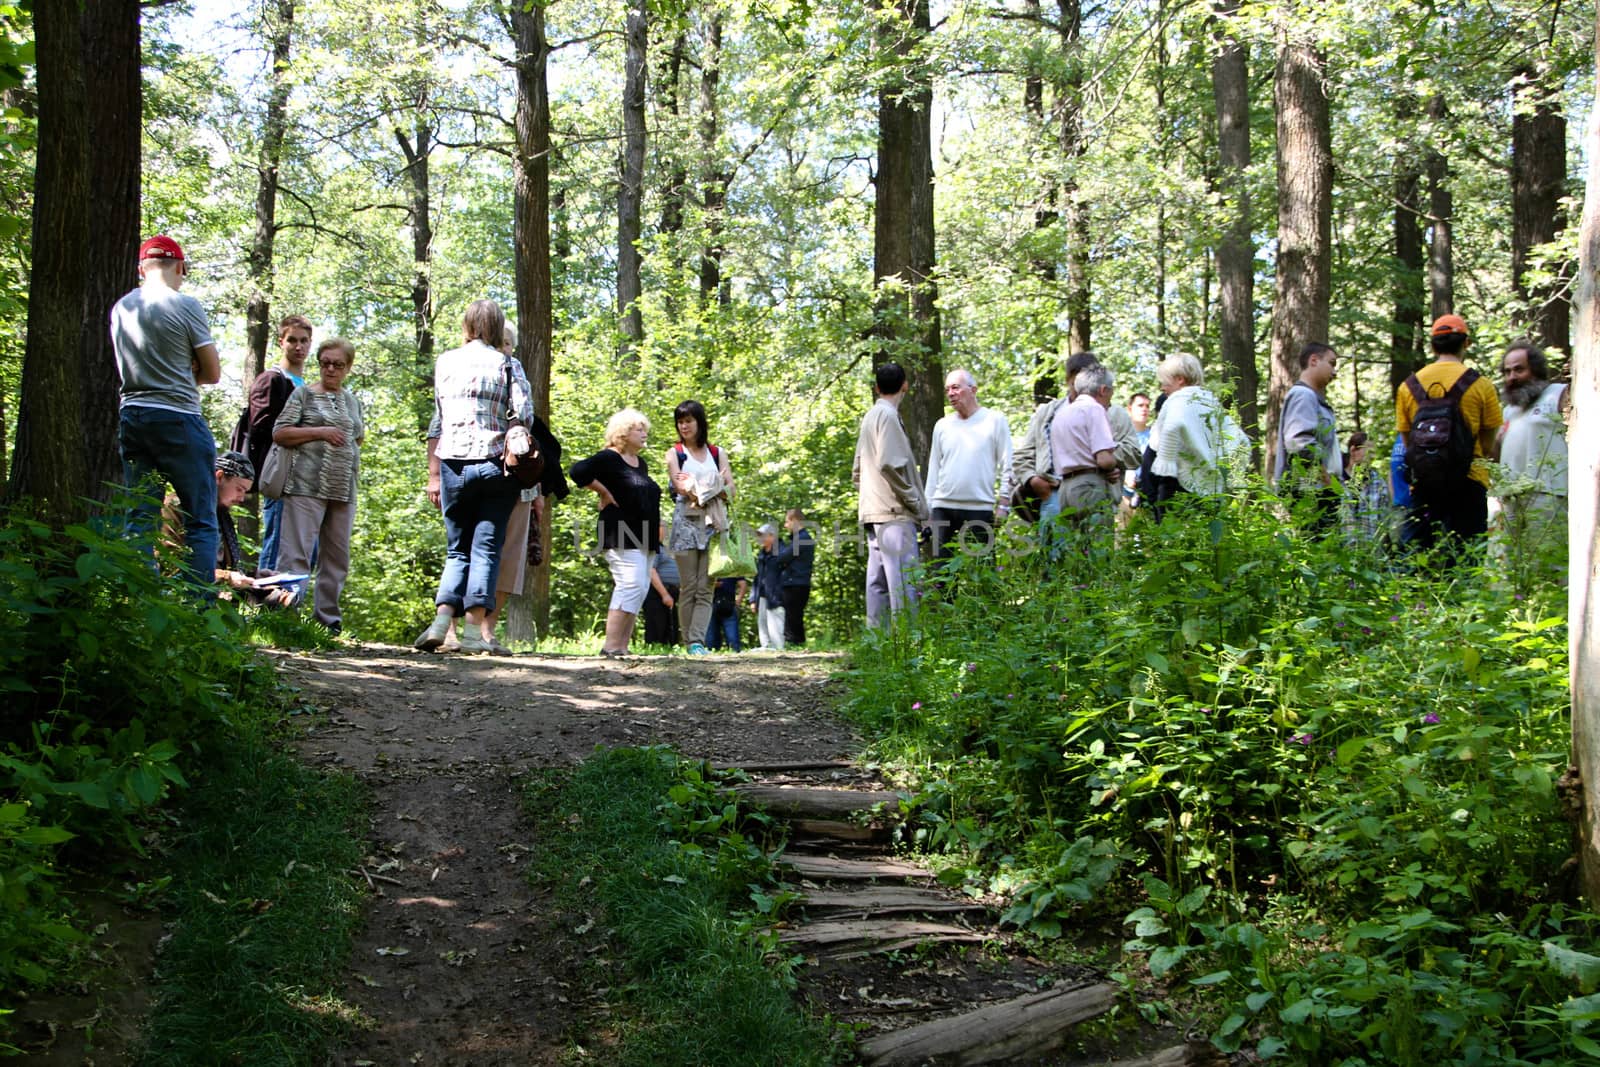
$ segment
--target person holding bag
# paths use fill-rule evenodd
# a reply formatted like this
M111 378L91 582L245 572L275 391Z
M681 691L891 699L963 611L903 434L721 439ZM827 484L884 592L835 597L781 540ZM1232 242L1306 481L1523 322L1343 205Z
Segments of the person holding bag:
M518 480L507 472L505 457L510 411L525 427L533 422L531 395L521 364L509 359L496 347L505 335L505 315L493 300L481 299L470 304L463 318L464 345L439 355L435 369L435 403L440 425L440 437L429 440L427 493L430 501L441 508L447 532L447 557L436 596L437 615L413 644L426 652L444 645L454 617L464 615L468 621L458 639L463 654L507 653L494 639L489 614L494 605L496 583L507 523L520 491Z
M360 401L344 384L352 366L355 353L352 342L331 337L320 344L315 355L320 377L293 390L275 424L272 439L289 468L283 487L278 570L290 574L307 574L314 544L318 555L313 602L314 619L336 635L341 631L340 598L348 571L356 501L360 446L366 430Z
M708 442L708 425L705 407L696 400L686 400L673 411L679 441L666 452L665 461L675 502L671 530L667 547L678 565L680 580L678 607L682 638L690 655L706 654L705 641L712 614L712 583L709 571L713 536L729 529L727 505L733 498L735 485L725 453Z

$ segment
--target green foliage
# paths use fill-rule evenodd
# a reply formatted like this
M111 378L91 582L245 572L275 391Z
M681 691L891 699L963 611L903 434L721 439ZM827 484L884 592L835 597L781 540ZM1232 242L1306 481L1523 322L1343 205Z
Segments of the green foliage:
M186 783L194 752L237 726L240 706L267 698L271 675L242 644L243 629L229 607L206 609L187 593L164 583L153 566L146 545L81 525L55 532L14 511L0 520L0 619L9 637L0 650L0 686L8 711L0 727L0 920L0 990L38 984L65 975L64 953L81 940L72 927L70 904L57 892L58 870L78 860L138 853L148 814Z
M1563 589L1464 565L1388 560L1374 549L1306 539L1284 526L1274 498L1194 502L1159 527L1137 521L1116 544L1076 541L1053 563L1003 542L999 561L963 559L946 602L927 605L914 625L866 638L852 672L852 713L877 736L873 750L921 785L925 845L964 852L956 868L1012 895L1008 919L1048 937L1099 912L1121 908L1133 935L1125 947L1161 979L1189 978L1218 1021L1214 1041L1228 1051L1252 1041L1317 1063L1532 1062L1585 1049L1584 990L1544 946L1580 946L1595 921L1554 904L1572 889L1558 873L1571 848L1553 784L1565 767L1569 710Z
M596 905L634 982L627 992L629 1012L614 1062L643 1065L782 1065L834 1063L826 1029L799 1014L790 998L792 960L772 966L780 945L764 927L793 897L776 889L770 865L777 849L775 826L765 818L742 817L703 767L661 748L601 750L563 782L536 781L528 793L531 813L550 834L534 861L533 875L557 887L568 907Z

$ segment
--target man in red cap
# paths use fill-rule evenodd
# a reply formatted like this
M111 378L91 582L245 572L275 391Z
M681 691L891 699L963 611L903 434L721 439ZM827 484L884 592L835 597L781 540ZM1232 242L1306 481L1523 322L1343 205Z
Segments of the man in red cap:
M1495 388L1487 379L1465 366L1462 356L1470 342L1467 324L1458 314L1440 315L1432 325L1430 341L1435 360L1406 379L1396 390L1396 426L1406 442L1406 465L1411 494L1403 540L1423 548L1432 546L1442 532L1463 540L1482 537L1486 533L1488 473L1484 458L1492 454L1503 415Z
M121 383L119 439L126 484L147 496L135 511L135 522L142 528L153 527L161 496L159 480L169 480L186 516L186 544L190 578L206 587L211 586L220 537L216 515L215 442L201 409L199 385L216 383L221 376L219 355L200 302L179 292L187 272L183 251L171 237L160 235L147 239L139 248L139 286L116 303L110 312L110 327Z

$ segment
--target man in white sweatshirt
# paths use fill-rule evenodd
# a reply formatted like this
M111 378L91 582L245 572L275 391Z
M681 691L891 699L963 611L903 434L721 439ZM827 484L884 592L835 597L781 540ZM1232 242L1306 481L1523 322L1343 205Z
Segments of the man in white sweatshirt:
M1012 439L1005 415L978 405L976 394L977 383L969 370L955 369L946 376L945 395L954 412L941 418L934 427L927 468L925 494L930 508L937 559L952 557L957 548L988 550L995 527L1007 512L1011 495Z

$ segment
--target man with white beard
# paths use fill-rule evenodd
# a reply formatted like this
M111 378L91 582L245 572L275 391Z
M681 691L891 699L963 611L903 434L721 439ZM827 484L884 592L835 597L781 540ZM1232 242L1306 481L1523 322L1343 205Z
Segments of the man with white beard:
M1565 418L1570 406L1570 392L1565 384L1550 381L1546 355L1533 341L1517 340L1508 347L1501 364L1504 419L1496 441L1497 456L1508 478L1501 492L1505 531L1513 544L1525 546L1557 543L1565 548L1567 528L1567 487L1568 453Z

